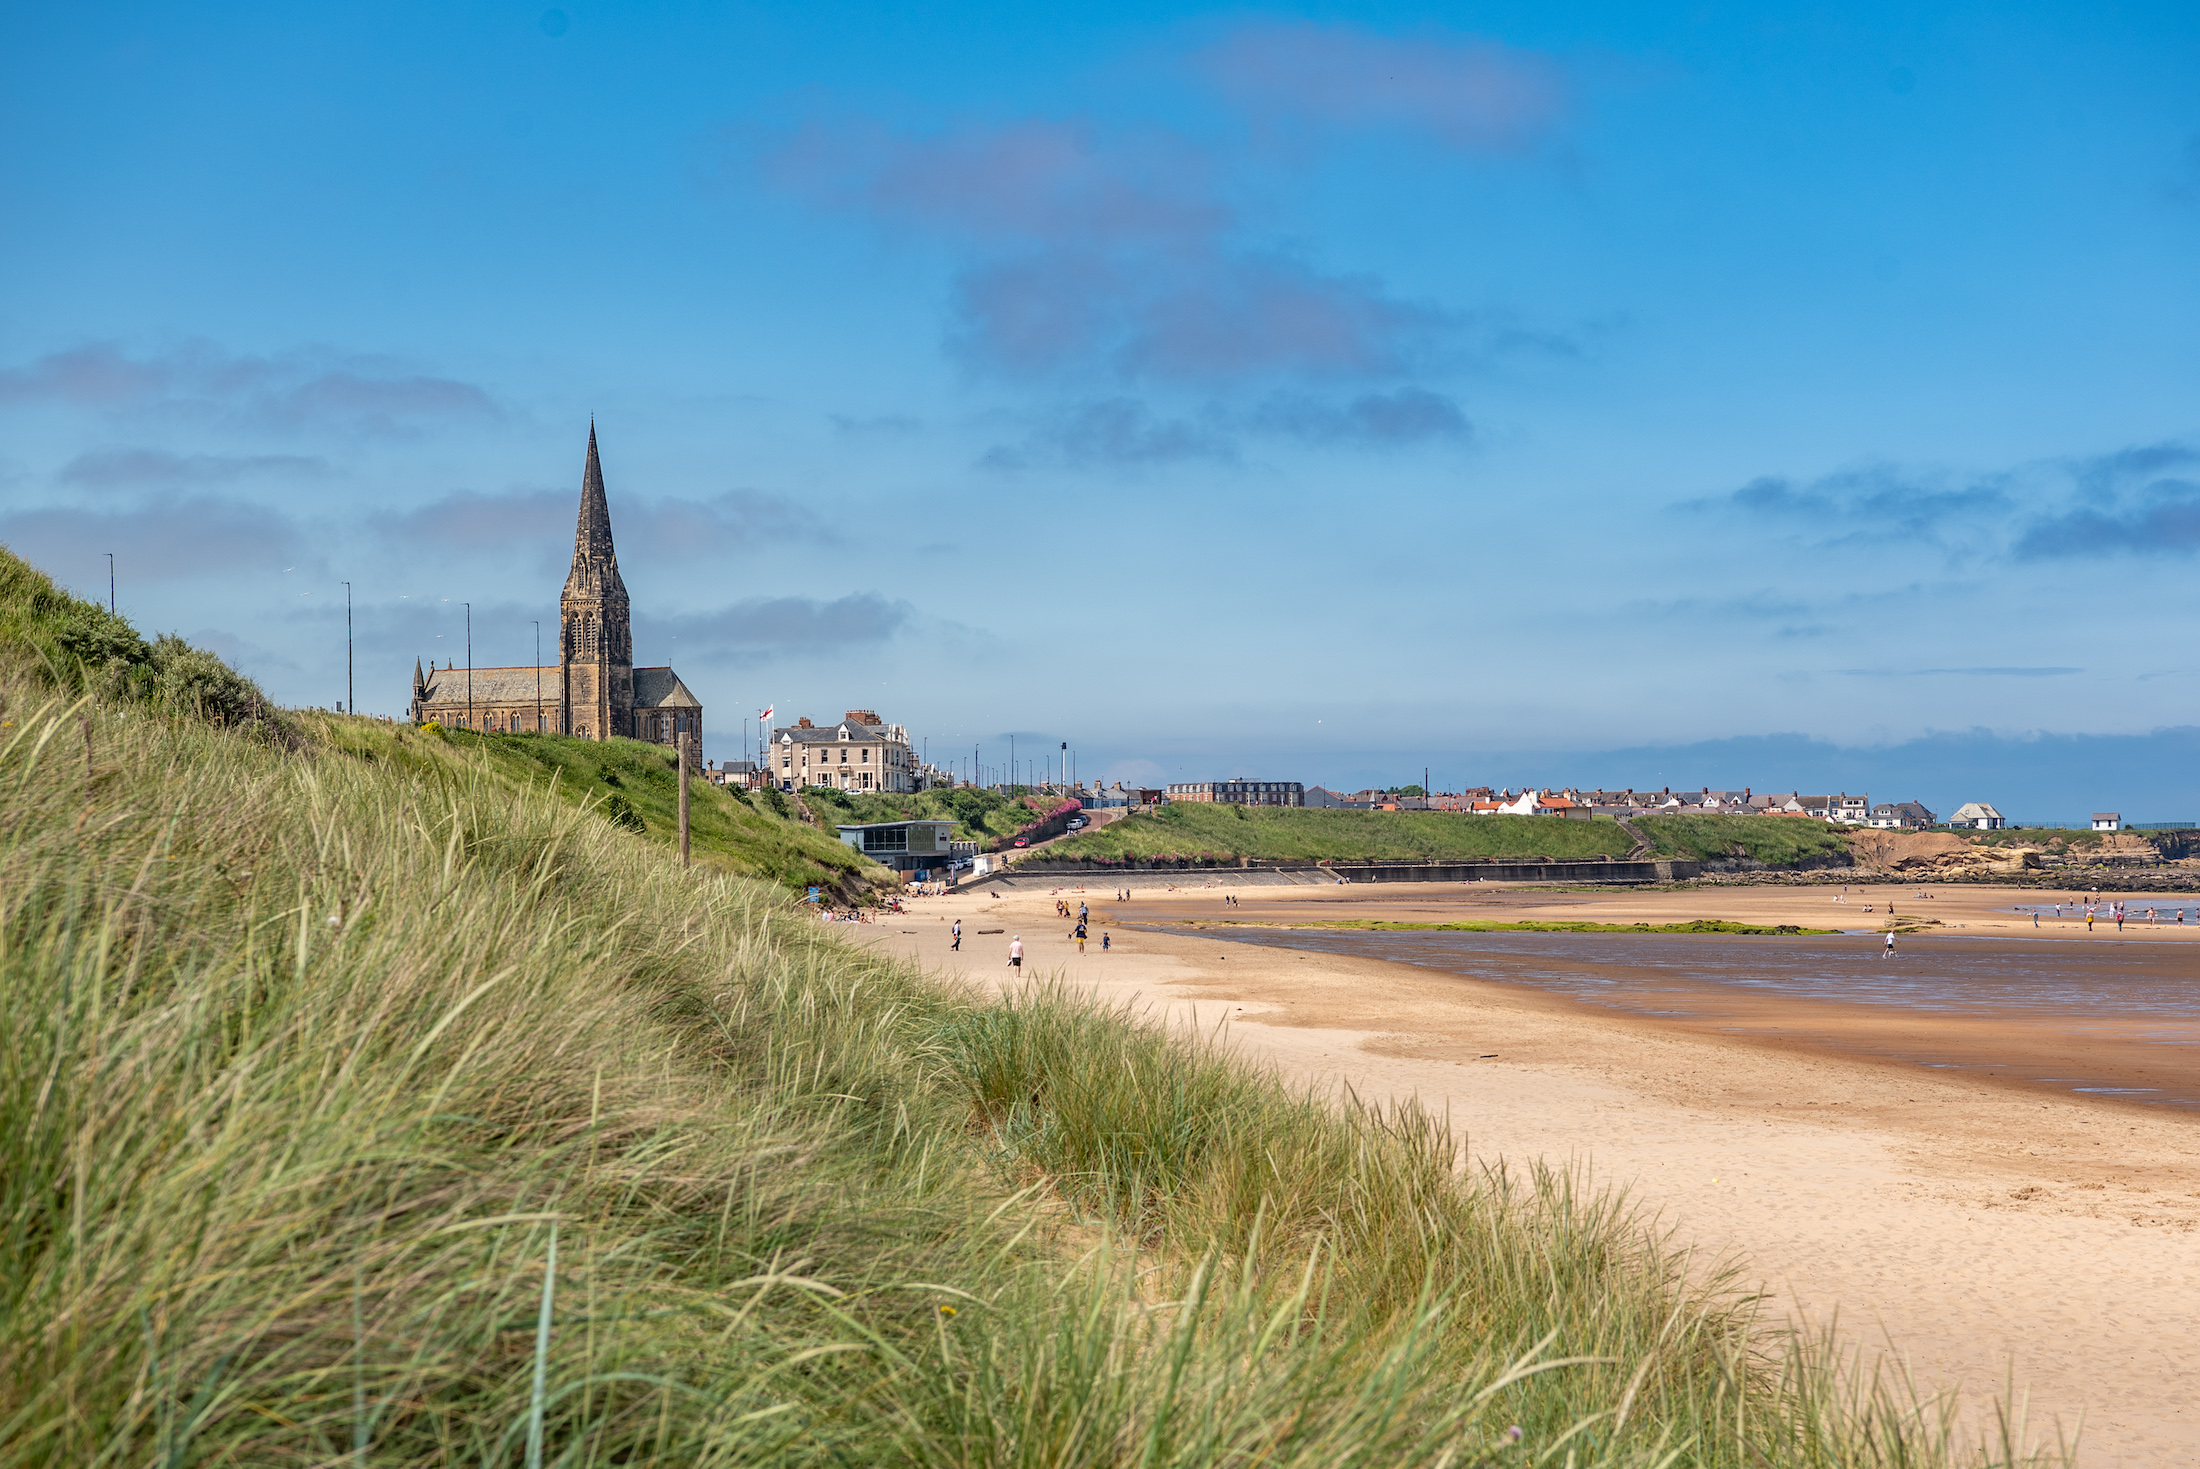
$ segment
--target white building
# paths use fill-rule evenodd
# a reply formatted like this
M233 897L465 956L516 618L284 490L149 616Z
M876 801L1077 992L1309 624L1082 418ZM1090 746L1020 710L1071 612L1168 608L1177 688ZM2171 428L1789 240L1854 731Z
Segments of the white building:
M2096 812L2092 817L2091 830L2111 832L2122 830L2124 826L2120 813L2109 812L2103 813Z
M885 724L873 710L850 710L836 726L817 727L805 717L794 726L773 729L768 773L771 783L788 792L815 785L855 792L909 793L917 789L917 769L904 726Z
M2001 813L1988 803L1970 802L1959 807L1950 818L1950 826L1981 830L1999 830L2004 828L2005 821Z

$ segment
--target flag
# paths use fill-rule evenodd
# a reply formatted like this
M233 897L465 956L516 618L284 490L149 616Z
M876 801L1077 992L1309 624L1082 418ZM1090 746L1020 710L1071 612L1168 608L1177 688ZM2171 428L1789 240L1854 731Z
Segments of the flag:
M758 719L759 723L766 721L772 717L775 711L775 706L766 709L759 714Z

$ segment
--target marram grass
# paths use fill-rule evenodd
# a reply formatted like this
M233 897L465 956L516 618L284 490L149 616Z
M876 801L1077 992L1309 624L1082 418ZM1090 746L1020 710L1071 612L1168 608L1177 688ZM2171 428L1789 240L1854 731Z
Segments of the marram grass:
M1719 1281L1697 1280L1613 1198L1557 1173L1470 1176L1438 1118L1305 1095L1209 1047L1043 984L999 1001L954 989L841 942L759 881L682 870L665 850L547 793L409 772L311 740L299 749L126 705L71 704L16 681L0 688L0 1159L0 1465L631 1465L1280 1466L1933 1466L2022 1456L1955 1444L1942 1410L1812 1344L1770 1339Z

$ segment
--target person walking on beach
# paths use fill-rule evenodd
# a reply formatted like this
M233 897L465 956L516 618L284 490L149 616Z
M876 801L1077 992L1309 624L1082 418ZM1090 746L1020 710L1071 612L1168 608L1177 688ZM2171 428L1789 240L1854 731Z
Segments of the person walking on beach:
M2093 908L2089 905L2085 911L2085 920L2087 932L2090 934L2093 930L2095 915Z
M1102 938L1102 949L1104 953L1108 952L1111 947L1111 934L1104 932Z
M953 923L951 929L951 952L958 952L962 935L962 927L958 917Z
M1008 966L1020 972L1023 963L1024 951L1019 934L1012 938Z
M1077 946L1077 951L1080 956L1084 955L1087 936L1087 929L1084 923L1080 921L1075 930L1075 938Z
M2040 915L2036 908L2032 912L2033 925L2036 931L2040 926Z
M1883 960L1894 957L1896 946L1895 932L1891 929L1886 932L1883 954Z

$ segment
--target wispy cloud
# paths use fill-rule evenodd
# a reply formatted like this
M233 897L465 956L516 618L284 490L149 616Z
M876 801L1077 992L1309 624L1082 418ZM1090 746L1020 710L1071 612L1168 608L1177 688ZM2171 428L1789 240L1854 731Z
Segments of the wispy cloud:
M278 573L302 554L306 540L285 515L261 506L210 496L171 496L113 510L66 507L34 508L0 514L0 540L20 555L72 583L105 582L105 553L115 553L119 575L132 582L173 581L251 570Z
M1801 482L1778 476L1762 476L1729 493L1688 502L1687 509L1735 513L1780 522L1820 542L1928 537L1951 525L1969 527L1988 517L2005 515L2014 503L2005 485L1988 479L1952 486L1924 474L1903 471L1891 465L1868 465Z
M456 491L407 510L380 512L371 519L375 530L387 541L414 551L476 551L487 548L550 543L572 534L578 493L536 489L486 494L468 490Z
M829 601L800 597L746 599L712 611L664 617L637 617L637 634L674 657L689 651L738 661L788 652L821 650L888 641L909 622L914 610L905 602L890 600L876 593L856 593Z
M2102 454L2036 461L2001 471L1961 476L1876 463L1808 480L1765 475L1727 493L1683 502L1682 510L1746 518L1819 547L1899 543L2015 561L2091 558L2120 554L2188 555L2200 550L2200 449L2175 441L2132 446Z
M2064 503L2032 518L2014 544L2011 553L2020 560L2093 558L2115 554L2188 555L2200 549L2200 474L2180 474L2175 471L2200 471L2200 450L2178 443L2161 443L2073 461L2067 467L2074 488Z
M1364 394L1338 404L1302 395L1278 395L1267 400L1248 419L1249 428L1314 442L1396 446L1446 440L1463 443L1472 438L1472 426L1456 401L1422 388L1408 386L1388 392Z
M853 415L836 413L827 416L836 433L843 438L860 441L898 439L920 432L924 426L922 421L914 416L897 414Z
M320 348L301 348L274 355L232 354L206 341L135 355L119 344L105 341L46 355L18 367L0 369L0 404L62 405L115 415L152 414L277 430L315 428L374 434L398 433L434 424L499 418L500 409L483 389L472 384L413 371L392 359Z
M1077 468L1151 468L1193 460L1230 461L1237 456L1232 438L1216 423L1158 416L1136 399L1114 398L1074 406L1055 415L1017 443L995 446L979 459L983 468L1011 471L1050 466Z
M613 508L614 539L623 553L644 553L661 560L732 553L764 544L798 542L837 544L839 539L826 522L790 501L753 491L738 490L702 497L665 497L652 500L617 499ZM386 540L405 547L471 552L491 547L548 549L570 541L577 511L577 490L516 489L495 494L460 490L404 511L376 515L373 528Z
M1238 461L1244 437L1265 435L1315 444L1384 449L1443 442L1462 444L1472 440L1472 426L1455 401L1417 386L1336 399L1304 394L1273 394L1250 411L1234 411L1220 403L1209 403L1191 414L1160 414L1139 399L1121 396L1072 404L1047 416L1020 440L990 448L979 460L981 467L1011 471L1045 467L1118 470L1150 468L1192 461L1227 463Z
M1211 384L1276 375L1387 376L1442 357L1458 318L1432 304L1398 299L1373 277L1330 274L1287 256L1226 248L1211 240L1181 251L1126 250L1111 254L1073 247L1025 252L965 268L955 284L952 348L972 365L1014 373L1108 369L1126 378Z
M2020 560L2090 558L2119 553L2158 555L2187 555L2200 548L2200 486L2186 484L2184 493L2153 504L2116 513L2085 509L2039 519L2030 524L2014 545L2013 554Z
M300 482L324 480L333 473L328 461L317 456L279 454L238 456L176 453L162 449L137 447L95 451L76 456L55 477L64 485L99 490L171 490L186 487L229 484L247 480Z
M1423 134L1448 147L1463 151L1515 150L1543 135L1564 113L1564 92L1556 69L1544 58L1479 39L1430 34L1396 38L1345 25L1263 20L1240 25L1202 58L1202 68L1221 94L1260 122L1308 124L1331 128L1399 130Z
M1539 134L1563 109L1554 71L1539 59L1468 38L1433 35L1402 40L1348 27L1258 22L1233 29L1197 57L1189 72L1230 124L1197 135L1177 126L1103 128L1078 118L1028 117L990 124L895 130L867 118L812 122L762 152L765 178L815 207L942 240L961 253L950 304L949 348L972 368L1011 375L1105 372L1127 379L1214 385L1276 377L1392 378L1453 357L1565 347L1565 339L1401 294L1370 273L1336 269L1289 248L1245 206L1246 128L1412 129L1455 149L1510 149Z
M1972 666L1909 669L1873 668L1845 668L1832 671L1848 676L1886 678L1947 677L1987 677L2038 678L2074 675L2085 672L2085 668L2062 666Z

